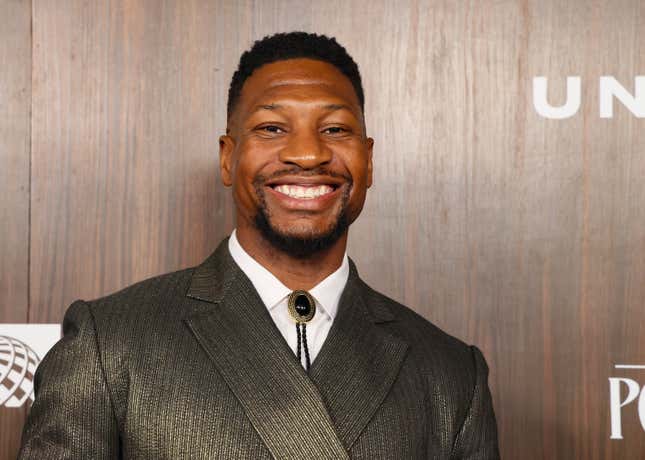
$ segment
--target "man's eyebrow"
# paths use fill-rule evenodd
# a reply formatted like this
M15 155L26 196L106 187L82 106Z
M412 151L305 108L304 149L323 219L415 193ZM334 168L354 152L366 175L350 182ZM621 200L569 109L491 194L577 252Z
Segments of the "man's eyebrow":
M323 108L331 111L338 110L347 110L351 112L353 112L351 108L347 105L343 104L329 104L324 106L323 107Z
M333 103L331 104L327 104L321 107L324 109L332 111L341 110L347 110L352 113L354 112L351 107L345 104L337 104ZM283 105L271 103L272 104L261 104L254 107L252 113L262 110L279 110L285 107Z
M323 106L323 108L328 110L330 111L345 110L349 112L356 118L359 120L363 119L362 118L361 114L362 113L358 112L350 106L345 104L328 104Z
M256 112L260 110L275 110L280 109L284 106L282 106L278 104L262 104L255 106L252 112Z

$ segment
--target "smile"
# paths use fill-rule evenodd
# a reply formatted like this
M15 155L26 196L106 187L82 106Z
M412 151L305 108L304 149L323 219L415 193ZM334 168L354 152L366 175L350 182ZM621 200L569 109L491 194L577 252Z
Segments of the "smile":
M288 184L281 184L273 187L274 190L280 193L295 199L308 200L317 198L333 192L334 188L328 185L314 185L308 186Z

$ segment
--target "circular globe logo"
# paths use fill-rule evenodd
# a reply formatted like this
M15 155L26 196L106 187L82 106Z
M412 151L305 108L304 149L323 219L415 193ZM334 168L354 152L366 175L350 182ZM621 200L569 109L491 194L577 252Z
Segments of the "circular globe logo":
M38 356L33 349L23 342L10 336L0 335L0 406L11 407L20 407L29 399L33 401L33 380L35 371L40 361Z

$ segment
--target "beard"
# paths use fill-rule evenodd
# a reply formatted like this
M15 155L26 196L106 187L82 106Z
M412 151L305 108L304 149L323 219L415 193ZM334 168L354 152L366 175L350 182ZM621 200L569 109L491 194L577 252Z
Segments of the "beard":
M352 186L352 181L350 176L341 198L341 207L335 220L332 225L322 232L303 236L294 236L284 232L271 223L271 215L266 204L266 200L263 186L265 179L260 176L254 182L257 195L260 201L260 205L254 219L254 224L263 236L273 247L294 257L301 258L308 258L332 247L347 230L351 222L348 211L349 192Z

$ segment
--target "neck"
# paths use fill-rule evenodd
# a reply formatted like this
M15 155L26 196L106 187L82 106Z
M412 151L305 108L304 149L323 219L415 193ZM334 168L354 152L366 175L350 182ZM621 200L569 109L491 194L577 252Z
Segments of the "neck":
M236 235L240 244L246 252L268 270L286 286L292 290L302 289L307 290L311 289L341 266L347 243L347 231L329 248L318 252L310 257L303 258L295 257L276 248L263 237L258 230L250 226L239 225L239 221L236 230Z

